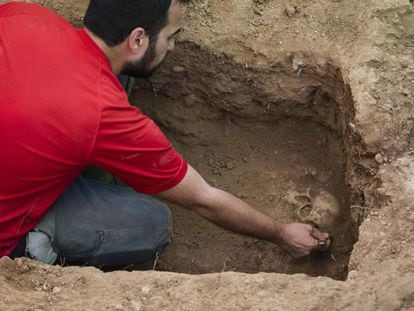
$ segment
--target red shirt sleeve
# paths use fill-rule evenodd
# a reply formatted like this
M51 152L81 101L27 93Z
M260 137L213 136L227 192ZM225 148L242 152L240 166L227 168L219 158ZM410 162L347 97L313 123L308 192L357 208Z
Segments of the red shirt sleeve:
M96 140L91 153L90 160L91 164L106 170L112 173L139 192L149 194L155 194L169 189L180 183L187 173L188 166L186 161L177 153L160 129L136 107L129 105L127 101L122 105L105 105L101 111L101 119L96 136Z

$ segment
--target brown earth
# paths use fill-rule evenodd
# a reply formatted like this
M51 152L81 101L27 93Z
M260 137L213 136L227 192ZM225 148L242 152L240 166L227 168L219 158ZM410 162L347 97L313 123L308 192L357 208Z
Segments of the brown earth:
M313 197L323 190L333 193L341 208L341 215L335 224L328 228L335 238L331 254L323 258L313 257L294 262L274 245L230 234L177 207L172 207L175 226L173 244L157 262L154 269L204 275L194 275L152 271L103 273L93 268L49 267L26 260L11 261L6 258L0 259L0 310L291 310L414 310L414 113L413 96L414 70L414 17L412 5L408 0L363 1L351 0L284 1L266 0L193 0L185 9L185 31L176 49L160 72L153 79L153 88L145 81L137 84L131 100L160 124L177 148L210 183L233 193L270 215L284 222L298 220L294 207L285 200L290 191L305 192L309 187ZM79 26L87 1L51 1L42 1Z

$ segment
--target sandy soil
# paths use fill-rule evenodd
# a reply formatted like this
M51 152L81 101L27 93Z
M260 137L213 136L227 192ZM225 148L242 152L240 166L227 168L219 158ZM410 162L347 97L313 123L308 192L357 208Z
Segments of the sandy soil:
M409 0L364 1L350 0L286 1L264 0L195 0L186 7L186 29L176 51L153 81L157 98L145 82L137 85L133 96L134 102L166 129L176 146L211 183L233 192L264 211L284 221L294 220L296 215L283 198L288 190L302 191L309 187L315 192L325 189L334 194L340 202L342 215L338 225L330 229L336 234L333 257L292 262L274 246L226 233L174 206L175 232L174 244L156 265L156 269L191 273L224 272L215 274L194 275L149 271L103 273L93 268L49 267L25 260L10 261L6 258L0 259L0 310L245 310L414 310L414 141L413 69L414 35L414 15ZM49 0L47 4L79 26L86 1L61 1ZM302 273L348 279L344 282L324 277L284 273ZM225 272L231 270L256 274ZM357 238L349 261L349 253Z

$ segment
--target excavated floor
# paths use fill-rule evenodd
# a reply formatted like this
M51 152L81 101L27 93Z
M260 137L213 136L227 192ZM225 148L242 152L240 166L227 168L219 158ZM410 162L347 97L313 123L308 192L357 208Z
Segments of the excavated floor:
M341 214L332 226L320 228L331 233L335 240L330 253L323 256L317 255L294 262L281 249L269 243L239 236L220 229L179 207L173 207L174 227L173 243L161 258L158 268L162 270L187 273L202 273L232 271L255 273L262 272L303 273L314 275L323 275L342 279L346 276L348 261L355 238L349 210L349 191L345 182L345 159L344 148L339 137L325 128L308 121L288 120L267 124L238 122L229 120L214 124L216 140L212 141L207 138L200 144L188 146L178 143L177 147L191 164L213 185L236 195L260 210L284 223L301 221L296 211L299 206L290 202L287 196L294 191L308 195L309 189L311 198L321 191L327 191L333 194L339 202ZM299 203L307 204L307 198L297 197ZM206 135L211 137L212 129L206 129Z

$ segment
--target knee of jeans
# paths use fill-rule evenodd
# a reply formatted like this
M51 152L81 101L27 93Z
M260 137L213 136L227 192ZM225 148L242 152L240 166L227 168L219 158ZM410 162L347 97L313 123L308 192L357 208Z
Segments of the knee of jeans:
M166 232L169 236L171 234L172 224L172 217L170 209L164 204L160 202L159 201L157 207L157 212L158 216L160 219L160 223L165 226Z
M167 206L161 202L157 201L155 205L151 207L153 210L151 214L153 218L153 222L157 224L159 235L159 239L157 247L163 249L170 241L172 230L172 217L171 212Z

